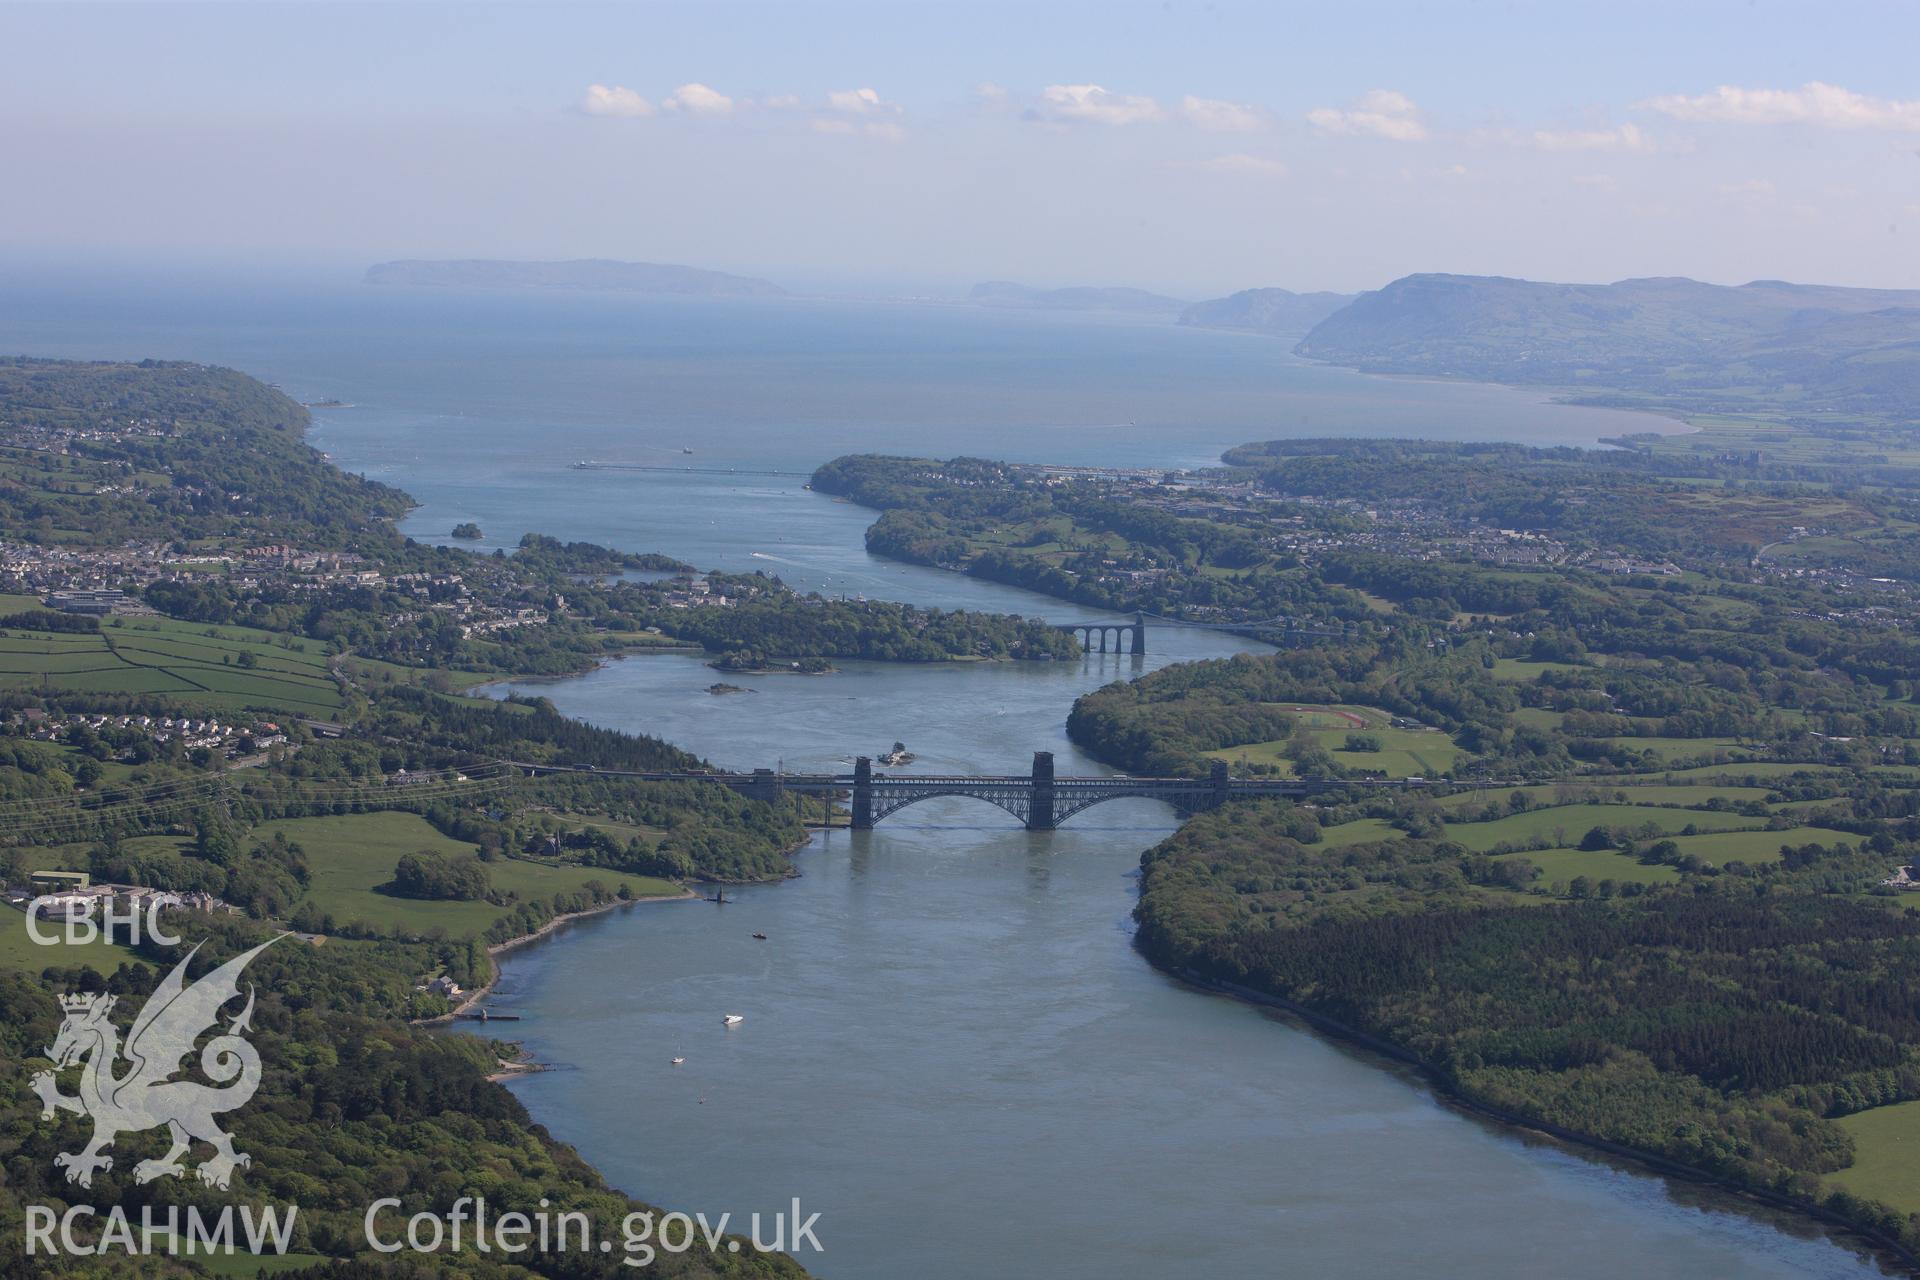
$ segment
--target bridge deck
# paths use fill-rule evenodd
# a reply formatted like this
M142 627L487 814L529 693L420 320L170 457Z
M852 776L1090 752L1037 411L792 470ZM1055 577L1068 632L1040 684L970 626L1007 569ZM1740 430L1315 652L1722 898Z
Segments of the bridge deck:
M573 773L666 782L713 782L735 787L771 780L790 790L829 789L849 790L859 778L854 774L693 771L630 771L509 761L505 764L531 774L549 775ZM1418 788L1436 785L1435 781L1422 778L1379 779L1301 778L1228 778L1234 791L1282 793L1343 787ZM1035 782L1031 775L885 773L876 771L870 775L871 785L928 786L1007 785L1030 786ZM1213 781L1207 776L1146 776L1117 774L1109 775L1058 775L1050 779L1055 787L1096 786L1127 788L1211 786ZM1490 786L1524 785L1517 781L1486 783Z

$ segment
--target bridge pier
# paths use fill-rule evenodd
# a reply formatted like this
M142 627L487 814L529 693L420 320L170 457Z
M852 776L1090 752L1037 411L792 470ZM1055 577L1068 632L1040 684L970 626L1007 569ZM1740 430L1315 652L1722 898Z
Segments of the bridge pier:
M1054 802L1055 794L1053 753L1046 751L1035 751L1031 775L1032 787L1026 827L1032 831L1052 831L1056 826Z
M862 756L856 759L851 799L850 825L852 830L872 830L874 825L873 802L872 766L870 758Z
M1076 635L1081 643L1084 652L1105 654L1109 652L1141 655L1146 652L1146 631L1144 614L1137 612L1131 624L1103 623L1069 624L1063 627Z

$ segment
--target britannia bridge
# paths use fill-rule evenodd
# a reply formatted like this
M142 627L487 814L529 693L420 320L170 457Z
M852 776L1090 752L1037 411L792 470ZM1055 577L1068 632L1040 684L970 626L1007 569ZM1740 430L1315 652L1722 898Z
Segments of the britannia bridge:
M1005 810L1031 830L1049 830L1093 805L1121 798L1149 798L1164 801L1184 817L1243 798L1302 796L1335 789L1408 790L1430 786L1425 779L1251 779L1231 777L1225 762L1216 762L1208 777L1056 776L1052 752L1036 752L1029 775L943 775L876 772L869 757L857 758L853 774L788 774L768 769L731 773L682 771L644 773L508 762L531 775L579 772L652 781L696 781L720 783L754 799L773 802L790 793L821 796L823 814L829 815L836 799L845 798L854 830L864 830L916 803L945 795L979 799Z

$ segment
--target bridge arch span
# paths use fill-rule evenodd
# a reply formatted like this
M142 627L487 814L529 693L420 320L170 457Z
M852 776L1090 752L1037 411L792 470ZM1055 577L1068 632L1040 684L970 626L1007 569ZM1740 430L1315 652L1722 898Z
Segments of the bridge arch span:
M1197 811L1196 807L1187 803L1184 798L1133 791L1114 791L1068 800L1062 797L1063 803L1057 803L1053 820L1057 825L1095 805L1111 801L1127 799L1152 801L1170 807L1179 818L1187 818Z
M915 787L912 791L889 795L884 787L876 787L871 810L871 822L876 823L906 808L926 800L951 796L977 800L990 804L1008 813L1025 825L1032 810L1027 797L1014 795L1002 796L984 793L980 790L957 785L949 788L937 787Z

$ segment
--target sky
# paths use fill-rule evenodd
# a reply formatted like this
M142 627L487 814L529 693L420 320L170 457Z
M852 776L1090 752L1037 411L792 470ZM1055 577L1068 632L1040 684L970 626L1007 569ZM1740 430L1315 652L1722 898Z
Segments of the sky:
M1740 1L1317 3L741 3L692 4L0 4L0 265L187 261L234 268L291 263L342 274L394 257L611 258L688 264L766 276L797 290L944 294L979 280L1131 285L1196 299L1254 286L1360 291L1419 270L1585 281L1664 275L1920 288L1920 4Z

